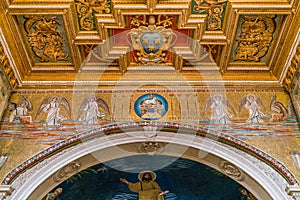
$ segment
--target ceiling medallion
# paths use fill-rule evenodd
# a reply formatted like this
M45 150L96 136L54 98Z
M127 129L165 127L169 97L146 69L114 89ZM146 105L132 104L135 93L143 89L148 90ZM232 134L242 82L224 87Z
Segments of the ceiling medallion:
M158 94L154 94L150 93L152 94L146 94L141 96L135 101L134 108L137 115L141 118L145 120L156 120L163 117L166 113L168 109L168 104L165 98Z
M139 26L138 28L134 28L127 34L127 39L129 35L131 40L127 41L132 45L133 49L137 51L136 55L134 55L134 58L137 63L144 64L152 64L165 63L168 57L168 53L166 51L173 45L176 40L176 36L170 28L165 28L164 24L161 26L155 26L157 25L156 21L155 16L149 16L149 23L143 23L149 26ZM144 18L145 21L145 15Z

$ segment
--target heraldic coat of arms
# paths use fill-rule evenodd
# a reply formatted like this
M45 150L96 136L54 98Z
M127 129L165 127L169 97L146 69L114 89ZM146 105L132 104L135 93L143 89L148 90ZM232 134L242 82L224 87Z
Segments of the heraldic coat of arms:
M133 49L138 51L135 56L135 60L137 63L148 64L159 63L163 63L167 61L168 54L165 51L169 49L176 40L176 35L172 31L172 29L161 26L156 26L155 16L151 15L153 16L149 16L149 21L148 26L140 26L137 28L133 28L128 34L132 40L128 42L132 45Z

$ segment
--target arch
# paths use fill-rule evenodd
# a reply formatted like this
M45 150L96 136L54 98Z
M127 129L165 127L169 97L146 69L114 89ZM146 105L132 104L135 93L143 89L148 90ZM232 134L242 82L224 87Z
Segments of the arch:
M176 124L144 123L142 127L140 123L111 126L89 131L84 134L77 136L78 140L72 138L56 145L42 152L31 160L26 161L23 165L29 165L25 168L18 167L10 173L3 182L5 184L10 184L16 189L8 199L40 199L56 186L78 171L82 170L99 163L127 156L149 153L156 153L163 155L182 157L196 161L214 168L221 171L242 185L260 199L293 199L284 191L288 185L298 185L293 176L277 161L257 149L238 140L218 133L208 132L199 128ZM156 152L145 152L138 151L135 147L146 142L155 142L161 144L161 148ZM156 133L156 138L150 138L145 135L145 131L149 130ZM231 168L224 167L224 163ZM162 129L157 131L158 126ZM251 154L249 148L253 150ZM119 127L123 127L122 131ZM48 154L53 149L52 153Z

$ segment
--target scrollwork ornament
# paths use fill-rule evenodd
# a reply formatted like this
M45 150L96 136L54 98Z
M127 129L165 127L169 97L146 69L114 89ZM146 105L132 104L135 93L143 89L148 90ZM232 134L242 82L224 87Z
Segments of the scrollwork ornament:
M110 6L111 2L110 0L92 0L94 1L86 0L75 0L75 1L80 28L86 31L92 31L96 29L95 23L96 19L95 14L107 14L111 13L111 8L110 10L111 4Z
M193 13L206 13L208 14L207 23L207 30L212 31L221 30L222 26L223 14L224 14L225 6L227 2L227 0L210 1L204 0L195 0L195 5L193 8Z
M34 53L40 60L40 62L48 62L65 61L68 59L68 55L64 53L64 48L65 44L63 36L59 29L60 24L56 17L34 16L25 15L23 16L25 20L24 24L27 34L27 38L31 48Z
M259 62L267 53L271 43L273 39L273 34L275 30L275 20L274 22L275 15L266 16L244 16L241 28L241 32L237 40L237 47L235 55L233 60L248 61L252 61Z

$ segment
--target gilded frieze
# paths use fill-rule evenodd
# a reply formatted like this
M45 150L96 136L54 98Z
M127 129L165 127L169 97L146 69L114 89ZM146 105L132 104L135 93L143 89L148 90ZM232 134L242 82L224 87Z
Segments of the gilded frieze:
M93 31L97 29L96 26L96 14L107 14L111 13L111 0L96 0L92 1L88 0L75 0L77 15L79 26L81 31Z
M257 16L243 16L241 20L240 28L240 32L236 40L237 42L233 60L236 61L260 62L266 56L272 42L276 24L275 20L276 16L274 15L261 15Z
M208 15L207 18L206 30L210 31L214 31L221 30L223 25L223 22L225 14L227 2L227 0L216 1L210 0L193 0L192 3L193 7L192 10L192 14L206 14Z
M25 15L20 18L23 22L26 33L27 39L34 56L36 62L48 62L69 61L70 57L67 52L67 48L65 36L62 27L63 23L60 16L53 16L31 15Z

